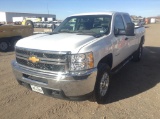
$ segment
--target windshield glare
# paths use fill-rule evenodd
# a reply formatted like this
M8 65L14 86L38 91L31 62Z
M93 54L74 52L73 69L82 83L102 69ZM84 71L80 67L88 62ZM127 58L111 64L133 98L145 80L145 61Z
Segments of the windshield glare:
M62 32L77 33L81 33L85 34L86 33L103 34L108 34L110 30L111 17L112 16L108 15L99 16L101 15L94 16L96 15L92 16L91 15L89 16L78 16L70 17L65 20L61 24L58 28L55 29L55 32Z

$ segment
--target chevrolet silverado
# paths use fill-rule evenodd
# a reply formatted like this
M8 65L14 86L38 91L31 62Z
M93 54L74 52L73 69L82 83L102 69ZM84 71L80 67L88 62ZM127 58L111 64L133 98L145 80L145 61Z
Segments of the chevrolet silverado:
M55 29L53 33L47 34L40 34L32 36L22 39L16 43L15 51L16 53L16 59L12 63L13 71L18 82L20 84L34 91L47 95L58 98L73 100L84 100L90 97L90 96L94 96L97 103L105 103L110 87L111 75L116 72L120 69L131 60L135 61L139 61L141 58L143 49L143 45L145 37L145 27L135 27L128 13L114 12L100 12L98 13L86 13L73 15L67 18Z

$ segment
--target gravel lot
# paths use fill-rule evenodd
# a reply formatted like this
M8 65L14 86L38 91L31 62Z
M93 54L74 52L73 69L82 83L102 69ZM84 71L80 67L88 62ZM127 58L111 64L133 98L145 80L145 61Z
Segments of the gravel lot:
M146 29L146 42L145 40L143 59L137 63L131 62L128 64L119 72L113 77L113 81L111 85L111 88L109 96L107 100L108 103L104 105L99 105L94 102L86 101L78 102L56 99L42 95L38 93L30 91L22 86L18 85L13 75L10 63L15 57L13 51L5 53L0 53L0 119L62 119L116 119L125 119L123 118L132 119L145 119L143 118L152 119L159 119L160 117L160 70L160 24L151 24Z

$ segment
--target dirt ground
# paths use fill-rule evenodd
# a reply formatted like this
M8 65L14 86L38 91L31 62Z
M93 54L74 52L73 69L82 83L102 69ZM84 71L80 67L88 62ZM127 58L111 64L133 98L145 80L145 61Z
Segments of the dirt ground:
M107 101L108 103L103 105L99 105L95 102L85 101L78 102L62 100L49 97L31 91L19 85L16 81L12 72L10 63L15 57L13 51L6 53L0 53L0 119L91 119L126 119L159 119L160 117L160 55L160 24L151 24L146 29L146 40L144 46L144 52L143 57L141 61L137 63L131 62L128 64L119 72L113 77L113 81L111 85L111 89Z

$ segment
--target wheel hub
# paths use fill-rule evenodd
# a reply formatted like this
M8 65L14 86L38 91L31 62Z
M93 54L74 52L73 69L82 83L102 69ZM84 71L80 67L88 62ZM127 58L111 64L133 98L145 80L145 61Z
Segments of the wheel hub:
M109 81L109 75L107 73L103 73L105 74L103 75L100 83L100 92L101 96L104 96L106 93L108 89Z

